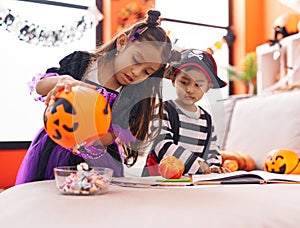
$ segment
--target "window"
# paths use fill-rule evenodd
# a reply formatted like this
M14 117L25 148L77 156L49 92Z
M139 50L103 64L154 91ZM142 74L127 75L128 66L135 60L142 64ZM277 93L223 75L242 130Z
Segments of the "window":
M1 73L1 85L0 94L2 106L0 116L0 148L7 147L2 145L9 143L18 147L16 142L22 142L31 141L40 128L43 126L43 113L46 106L41 102L35 102L33 98L29 93L28 84L37 73L44 73L47 68L57 66L60 59L75 50L84 50L89 51L95 49L96 41L96 30L92 28L86 30L81 39L59 45L60 46L49 47L38 44L28 43L19 39L18 34L21 32L13 27L9 27L9 32L3 23L0 27ZM12 15L17 16L18 22L25 22L26 19L29 24L36 23L47 28L56 29L60 28L60 26L75 22L81 19L82 16L87 14L87 10L36 3L28 1L5 1L1 3L0 14L6 16L9 8ZM81 2L76 1L76 4L82 4L85 6L95 6L95 0L81 0Z

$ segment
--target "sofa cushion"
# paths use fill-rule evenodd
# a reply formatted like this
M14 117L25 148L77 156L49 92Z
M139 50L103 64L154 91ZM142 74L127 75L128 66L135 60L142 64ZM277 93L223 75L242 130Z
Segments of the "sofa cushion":
M233 110L237 101L239 100L248 98L252 96L253 95L241 94L239 95L233 95L224 100L221 100L217 101L219 107L223 109L225 111L219 111L213 115L213 122L216 128L216 131L218 140L218 144L222 150L223 148L224 150L225 144L227 139L231 121Z
M258 169L263 169L264 162L265 158L269 151L278 148L283 148L293 150L299 154L300 150L300 90L294 91L268 95L262 95L237 101L233 110L232 117L230 122L226 139L224 146L224 149L230 151L242 151L250 155L255 161Z

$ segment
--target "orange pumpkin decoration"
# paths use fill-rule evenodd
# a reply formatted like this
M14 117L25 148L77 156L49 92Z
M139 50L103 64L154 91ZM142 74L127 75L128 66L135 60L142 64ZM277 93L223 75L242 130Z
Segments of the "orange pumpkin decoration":
M64 90L58 93L53 102L49 102L49 104L46 108L44 114L44 124L46 132L52 140L61 146L67 148L71 148L78 144L88 143L104 135L108 132L111 121L111 111L108 102L104 96L93 89L82 86L75 86L67 94Z
M234 169L238 168L238 170L242 170L249 171L253 170L257 167L256 166L254 159L251 156L244 152L238 151L219 151L222 157L222 162L223 160L222 167L224 167L229 168L231 171L231 168L226 166L233 166L232 168ZM237 167L234 167L236 166L232 164L234 160L235 161L237 162ZM227 165L227 160L229 160L228 163Z
M176 157L174 156L166 156L166 157L162 159L158 166L158 170L161 176L167 179L177 179L181 177L184 171L184 165L182 161Z
M222 165L222 167L226 168L233 172L238 170L239 168L238 162L235 160L231 160L227 159L229 160L225 160Z
M297 153L293 151L289 150L281 149L277 149L270 151L266 157L264 164L264 170L269 172L283 174L300 174L300 170L299 157Z

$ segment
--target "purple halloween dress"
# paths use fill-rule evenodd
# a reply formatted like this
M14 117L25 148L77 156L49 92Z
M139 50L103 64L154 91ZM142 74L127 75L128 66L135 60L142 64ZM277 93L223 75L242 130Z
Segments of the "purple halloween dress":
M37 134L31 143L19 169L15 184L19 184L36 181L54 179L53 167L76 165L82 162L87 162L89 165L94 166L108 167L114 170L114 176L119 177L124 175L123 164L123 160L120 149L116 143L109 145L104 153L99 150L100 156L92 158L89 156L81 156L75 155L68 149L62 147L52 141L43 127ZM60 60L60 68L51 68L47 70L47 73L68 74L81 81L87 71L92 72L96 72L91 70L91 66L94 65L90 54L85 52L75 52ZM99 86L98 92L102 93L108 100L111 106L111 108L118 95L117 91L109 90ZM91 81L83 80L89 83Z

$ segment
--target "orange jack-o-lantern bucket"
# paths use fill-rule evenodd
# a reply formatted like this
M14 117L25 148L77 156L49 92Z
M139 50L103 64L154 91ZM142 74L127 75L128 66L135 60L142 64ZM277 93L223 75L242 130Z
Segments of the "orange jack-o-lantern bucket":
M82 86L74 86L68 94L64 91L59 92L55 98L54 102L50 102L44 113L44 124L46 132L52 140L61 146L67 148L71 148L80 143L88 143L104 135L108 132L111 121L111 112L110 107L106 98L95 90Z
M269 172L283 174L300 174L299 156L296 152L289 150L281 149L278 149L270 151L265 160L264 165L264 170Z

